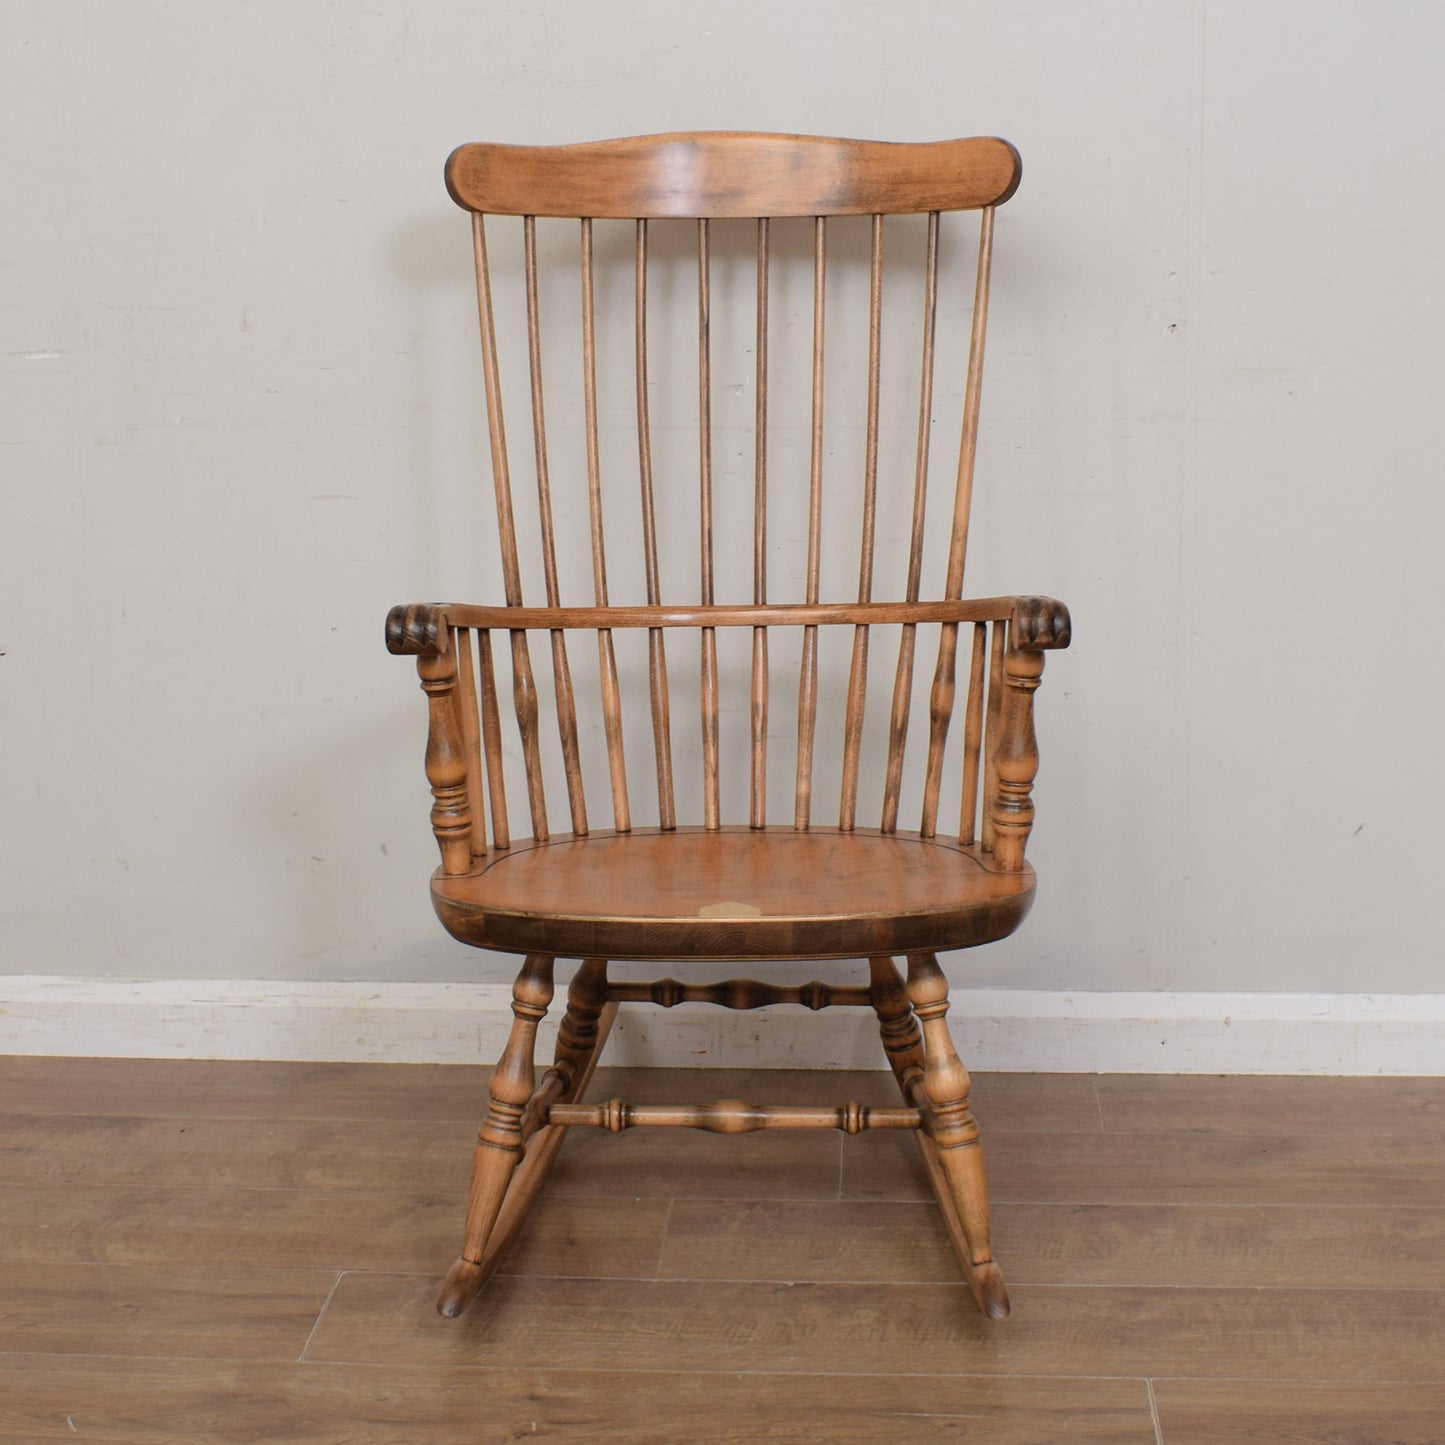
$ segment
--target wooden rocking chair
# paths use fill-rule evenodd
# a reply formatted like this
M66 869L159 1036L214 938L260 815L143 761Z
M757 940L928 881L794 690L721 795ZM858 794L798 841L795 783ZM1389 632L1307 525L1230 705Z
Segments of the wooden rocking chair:
M538 1193L568 1127L684 1126L731 1134L773 1128L914 1129L964 1273L982 1310L1001 1318L1009 1301L991 1252L983 1159L965 1071L946 1029L947 984L935 953L984 944L1012 933L1031 904L1036 877L1024 858L1037 760L1031 710L1046 651L1069 643L1066 608L1038 596L962 600L995 208L1017 188L1018 153L998 138L900 144L742 133L701 133L553 147L466 144L448 159L447 186L472 223L504 603L398 606L386 621L389 650L416 656L431 719L425 759L442 862L431 883L434 905L448 932L468 944L525 956L513 993L514 1021L479 1132L462 1253L443 1283L437 1308L455 1317L481 1289ZM661 1106L579 1102L619 1003L872 1007L903 1107ZM580 343L571 380L581 390L573 515L585 484L591 600L563 604L553 500L555 461L544 414L543 306L537 218L572 217L572 305L580 288ZM658 510L681 486L675 467L654 469L653 392L664 367L649 365L648 280L665 263L697 300L696 350L663 379L685 372L699 488L700 565L664 586L664 570L685 562L658 550ZM937 601L923 594L927 493L941 288L949 317L967 311L941 282L943 212L981 213L968 342L956 326L962 415L946 430L960 439ZM728 429L728 457L752 452L749 485L730 487L716 460L713 299L723 234L746 239L725 258L756 298L744 330L754 352L750 449ZM809 397L771 431L793 426L799 466L770 471L769 358L781 269L806 276L811 249L812 328ZM844 423L859 445L845 450L824 426L824 302L849 260L867 291L867 379ZM890 218L914 296L916 337L901 467L886 462L880 523L880 438L901 408L881 413L885 216ZM867 985L609 981L608 961L841 959L868 960ZM797 638L796 724L783 744L795 758L790 824L768 820L771 633ZM625 761L624 682L613 637L643 645L656 781L646 821L635 817ZM525 314L527 365L501 372L484 215L522 218L513 316ZM667 648L679 629L694 630L700 703L698 788L677 788ZM862 498L856 596L822 600L823 517L844 488L824 485L825 470ZM814 818L819 701L829 690L818 642L831 631L852 643L834 755L819 748L838 806L825 825ZM718 632L752 643L736 773L725 768ZM502 406L508 385L529 396L536 512L516 513ZM773 506L807 491L792 601L770 596L770 486ZM717 552L714 497L751 515L751 600L717 599L718 558L741 569L746 546ZM507 653L532 836L513 837L504 778L501 653ZM631 302L625 366L610 365L596 298L608 261L619 259ZM536 1081L532 1054L559 957L582 960L569 988L553 1065ZM603 498L642 562L631 570L646 603L616 605L609 596ZM879 767L863 772L870 629L899 638L874 723ZM612 827L590 826L582 757L605 742ZM518 521L536 523L546 605L525 605ZM567 633L591 632L597 647L596 705L573 680ZM902 599L874 598L875 544L892 527ZM927 740L905 777L905 745L914 693L927 691ZM565 782L569 828L553 832L544 791L545 760ZM864 227L859 244L828 268L830 229ZM938 638L931 686L913 668L921 630ZM861 777L881 802L878 827L856 826ZM625 467L601 444L621 413L630 439ZM746 824L724 822L727 777L748 805ZM959 811L938 815L948 769L962 793ZM532 633L550 654L551 682L533 672ZM600 410L598 373L627 400ZM908 793L918 795L915 831L898 826ZM700 792L700 827L678 821ZM961 745L949 746L953 714L962 712ZM956 708L956 658L967 676ZM783 228L800 243L781 255Z

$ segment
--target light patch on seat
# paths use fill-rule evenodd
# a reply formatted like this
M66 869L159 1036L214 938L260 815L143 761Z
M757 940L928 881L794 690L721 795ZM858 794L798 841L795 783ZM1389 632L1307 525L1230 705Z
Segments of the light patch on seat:
M762 911L758 906L730 900L709 904L699 908L697 916L703 918L754 918L762 916Z

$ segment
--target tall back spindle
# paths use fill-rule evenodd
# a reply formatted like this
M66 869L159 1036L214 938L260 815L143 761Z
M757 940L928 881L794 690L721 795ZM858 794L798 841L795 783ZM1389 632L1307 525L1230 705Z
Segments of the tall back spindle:
M1027 669L1010 668L1011 599L962 600L976 453L995 208L1014 192L1020 169L1014 149L996 138L909 145L726 133L555 147L463 146L447 162L448 189L471 215L503 603L445 609L451 645L433 666L435 701L454 685L454 720L442 716L433 770L441 836L458 857L511 848L505 757L520 756L533 838L552 835L543 774L561 764L571 833L589 833L588 720L599 719L612 829L679 827L679 717L687 712L669 666L669 632L688 627L698 635L697 723L682 756L697 748L702 828L769 826L770 731L794 706L772 708L770 660L797 664L791 826L858 829L863 779L876 778L879 831L951 832L952 806L939 818L951 751L960 786L958 839L995 849L995 805L1021 813L1028 796L991 762L1011 690L1028 691ZM903 468L882 441L894 409L885 405L885 379L902 372L887 320L894 266L922 296L910 373L918 421ZM838 405L837 294L860 267L838 237L849 223L868 228L862 407ZM509 393L529 399L538 555L545 605L528 605L522 590L529 569L503 412ZM770 407L783 393L776 306L794 278L793 260L806 267L810 295L805 414ZM550 430L544 345L555 368L560 344L543 322L549 297L566 284L581 313L566 401L581 392L581 436ZM751 368L726 390L719 381L718 285L752 256ZM930 469L944 400L957 402L950 429L958 439L938 596L925 598ZM489 260L489 234L520 222L525 349L511 381L500 359L509 349L492 291L514 281ZM696 354L684 363L650 316L648 303L681 287L672 226L689 227ZM916 815L907 803L907 751L920 629L937 633ZM583 598L559 557L559 537L582 516L559 501L564 482L573 496L585 490L590 587ZM898 641L873 715L885 719L876 767L867 761L870 667L878 627L896 629ZM542 262L538 221L575 226L575 278L568 283ZM629 793L627 753L645 747L648 713L657 809L638 812ZM821 715L831 689L824 638L841 626L851 639L837 720ZM719 631L748 634L747 701L733 697ZM946 215L979 213L970 287L955 286L961 250ZM826 556L856 546L856 585L847 597L825 598ZM962 383L939 388L939 352L969 316ZM656 405L681 367L695 371L695 408L661 417ZM689 566L673 520L683 487L696 494L696 565ZM625 377L613 361L619 271L632 297ZM750 549L750 596L728 596L722 580L736 551ZM568 633L595 635L598 670L574 676ZM645 632L645 699L630 701L629 639ZM796 501L805 515L796 557L784 555L779 510ZM696 432L695 479L681 475L672 446L680 426ZM809 255L779 256L782 223L809 226ZM746 713L746 751L734 760L724 748L729 713ZM551 680L534 675L528 637L548 633ZM608 561L628 585L639 580L643 604L613 602ZM606 442L626 410L636 418L630 457ZM729 401L752 384L751 437ZM884 541L904 537L907 562L884 567ZM781 465L777 436L798 436L797 465ZM857 500L858 532L840 533L845 496ZM617 537L641 566L617 571ZM511 717L504 723L502 660L510 673ZM748 525L725 535L722 521L748 510ZM460 779L448 750L476 762ZM891 216L921 218L895 231ZM959 651L966 673L959 707Z

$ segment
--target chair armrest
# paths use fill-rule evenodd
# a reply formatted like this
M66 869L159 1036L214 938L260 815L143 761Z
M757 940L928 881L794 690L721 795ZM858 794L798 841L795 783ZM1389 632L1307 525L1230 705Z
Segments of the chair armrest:
M449 643L446 609L443 604L418 604L399 604L390 609L386 617L385 636L388 651L397 655L432 656L446 653Z
M443 654L448 648L447 626L517 628L723 626L794 625L826 623L954 622L1009 619L1014 646L1030 651L1068 647L1071 633L1068 608L1048 597L1008 596L932 603L868 603L821 606L785 605L566 608L484 607L434 603L397 605L388 612L385 641L392 654L419 655Z
M966 616L1008 618L1013 645L1034 652L1069 645L1069 609L1051 597L990 597L974 603L937 604ZM418 657L447 652L448 603L403 603L386 613L386 650L400 655ZM631 607L607 609L606 626L666 626L674 619L658 608ZM523 620L518 626L565 626L583 611L576 608L515 608ZM748 615L754 608L681 608L691 626L706 626L712 619L701 614L718 613L723 624L752 623ZM460 607L457 626L505 626L509 608ZM873 604L880 621L891 621L888 604ZM869 611L863 606L848 609L847 621L867 621L868 617L852 617L851 613ZM587 616L584 627L601 624ZM636 613L637 617L624 617L623 613ZM911 615L896 620L913 621ZM774 607L775 613L790 611Z
M1071 640L1071 621L1069 611L1063 603L1049 597L1021 596L1015 598L1010 630L1010 644L1017 649L1033 651L1068 648Z

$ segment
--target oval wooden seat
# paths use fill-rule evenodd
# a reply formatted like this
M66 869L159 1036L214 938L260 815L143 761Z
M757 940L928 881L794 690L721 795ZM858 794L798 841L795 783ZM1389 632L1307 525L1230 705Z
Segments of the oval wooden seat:
M629 959L847 958L968 947L1006 937L1026 915L1034 895L1033 868L1004 872L973 848L906 832L734 828L557 836L545 843L526 842L481 861L467 876L436 875L432 891L435 908L448 931L464 943L501 950Z

